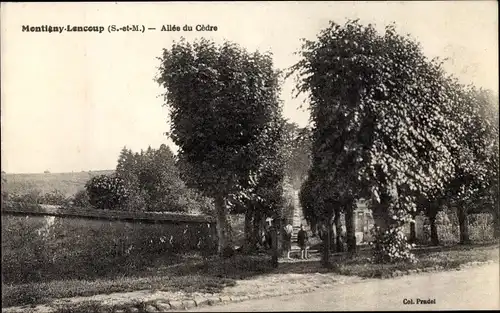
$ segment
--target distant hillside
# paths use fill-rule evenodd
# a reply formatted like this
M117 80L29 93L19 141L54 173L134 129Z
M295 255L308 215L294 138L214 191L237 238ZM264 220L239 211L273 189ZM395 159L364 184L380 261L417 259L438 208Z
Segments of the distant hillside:
M84 188L85 183L92 177L103 174L112 174L115 170L105 170L101 171L84 172L64 173L51 173L29 174L6 174L2 173L2 189L9 193L13 193L24 194L30 191L39 190L42 194L56 190L63 192L67 196L72 196L78 191Z

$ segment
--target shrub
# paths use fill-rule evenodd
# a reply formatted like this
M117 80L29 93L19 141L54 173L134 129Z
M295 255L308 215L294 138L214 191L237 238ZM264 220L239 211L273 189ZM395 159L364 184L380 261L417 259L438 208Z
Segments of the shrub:
M147 209L149 196L146 191L136 188L134 186L130 186L132 187L129 187L129 195L126 202L123 208L127 211L146 211Z
M211 215L214 211L213 203L212 199L203 196L198 193L194 190L185 188L179 197L177 201L177 211L184 212L192 214L204 214Z
M73 196L73 205L79 207L86 207L90 206L90 200L87 191L84 189L80 190Z
M7 219L2 218L2 279L6 281L28 281L39 280L41 277L40 269L44 266L48 266L50 262L46 243L47 239L47 232L43 231L46 225L45 220L35 220L28 222L28 218Z
M45 194L41 197L40 202L40 203L44 204L53 205L68 205L70 201L70 199L65 196L62 192L58 190L53 191Z
M11 193L5 196L7 197L3 200L8 201L33 204L41 204L42 202L43 196L42 196L40 191L35 189L23 194Z
M192 213L192 214L209 213L213 211L211 200L201 195L196 191L187 187L181 178L176 162L175 157L170 148L163 144L159 149L153 149L150 147L145 151L141 150L141 153L134 153L129 149L123 148L120 154L116 170L116 175L124 180L129 194L128 200L123 209L129 211L175 212Z
M100 175L92 178L87 182L85 186L89 199L90 204L97 209L120 209L121 206L125 204L129 197L129 193L123 180L118 177L110 175Z
M70 201L61 191L57 190L43 194L37 189L33 189L23 194L11 193L3 193L2 201L9 201L30 204L36 204L63 205L68 205Z

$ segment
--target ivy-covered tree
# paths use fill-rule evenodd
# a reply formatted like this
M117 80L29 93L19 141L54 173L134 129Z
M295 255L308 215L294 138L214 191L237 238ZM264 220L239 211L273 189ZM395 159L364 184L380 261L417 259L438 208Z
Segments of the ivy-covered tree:
M489 156L485 163L487 169L486 182L486 187L483 192L484 196L481 204L488 208L488 211L492 213L494 225L494 237L499 239L500 233L500 222L499 197L500 189L499 181L500 175L499 164L500 158L499 153L500 149L499 144L499 112L498 95L494 96L490 92L490 102L492 105L490 113L486 115L487 120L489 120L492 126L492 131L493 139L490 148L488 146Z
M467 216L471 213L490 212L496 217L498 210L494 203L498 196L498 102L496 105L491 93L485 90L478 89L471 85L467 86L458 83L456 79L449 77L447 89L454 97L454 104L451 109L446 112L446 118L461 126L455 137L457 144L449 147L452 157L449 162L453 167L453 174L443 188L435 189L425 195L419 195L419 209L425 213L430 222L431 245L439 245L439 240L436 223L437 214L446 206L454 209L458 216L461 243L469 242Z
M246 187L241 185L242 179L249 178L261 165L256 161L265 148L257 143L266 135L270 120L279 106L279 75L274 68L271 54L251 53L231 42L225 42L219 46L209 40L201 39L192 44L183 40L174 43L170 49L163 49L157 82L165 88L165 104L170 108L171 126L171 138L179 148L178 156L183 176L190 187L195 187L205 195L214 198L219 241L218 250L221 256L227 248L231 249L230 227L227 217L229 196L239 192Z
M437 200L455 207L458 215L460 234L460 243L469 243L467 216L469 213L490 212L494 215L498 208L494 206L495 200L498 196L498 108L492 100L491 94L485 90L478 89L473 86L463 86L455 82L454 87L459 89L459 97L454 110L450 112L450 118L463 126L463 131L458 138L459 145L452 152L453 157L450 161L455 168L454 175L440 195ZM430 233L434 244L438 244L437 234Z
M398 35L394 25L387 26L383 34L379 34L373 25L364 26L356 21L348 21L344 26L333 22L320 33L316 41L305 41L301 54L302 58L291 70L298 75L298 92L308 93L313 126L313 167L317 168L316 172L325 176L321 180L330 191L343 199L357 199L361 196L370 200L375 222L384 237L399 233L399 227L409 219L409 212L416 210L414 194L426 194L432 190L442 188L454 171L449 161L451 154L450 148L456 145L456 133L462 131L461 126L446 118L446 112L451 110L454 98L447 88L445 76L440 63L425 57L419 44L410 37ZM407 257L409 248L405 246L407 251L397 254Z

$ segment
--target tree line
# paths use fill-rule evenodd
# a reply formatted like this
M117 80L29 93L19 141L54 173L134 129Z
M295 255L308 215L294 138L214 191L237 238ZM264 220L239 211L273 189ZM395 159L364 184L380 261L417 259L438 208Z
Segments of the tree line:
M301 190L301 199L309 220L322 220L327 223L344 211L346 215L348 249L355 251L353 208L358 199L367 199L375 220L375 240L380 261L412 260L411 248L401 230L404 223L411 222L419 212L424 212L430 219L432 244L439 244L435 222L437 213L446 206L457 208L460 225L461 242L468 242L466 215L472 211L485 210L493 213L498 227L498 104L489 92L471 85L460 84L457 79L443 70L443 61L436 59L429 60L423 53L420 44L409 36L398 35L394 24L387 26L383 34L378 33L373 25L364 26L356 20L341 25L332 22L321 32L316 41L305 41L300 54L302 58L290 71L297 76L297 93L307 93L310 105L312 129L312 164L308 178Z
M164 89L164 105L169 108L170 125L169 136L179 149L175 156L166 145L137 152L122 148L114 175L95 176L75 198L76 202L104 209L192 212L215 215L217 221L218 251L221 257L234 248L229 214L245 214L245 248L251 251L256 248L263 221L269 217L280 220L289 213L291 189L300 190L300 200L304 215L311 225L320 225L329 232L323 246L341 250L340 234L340 216L345 216L348 251L356 252L354 210L359 200L364 200L372 211L376 226L374 247L378 261L414 260L411 250L414 239L414 219L420 212L430 218L432 244L439 244L436 223L437 213L445 208L455 209L458 215L461 243L468 243L467 214L487 211L494 215L496 237L498 233L498 99L490 92L472 85L464 85L443 69L443 61L426 57L419 43L411 37L399 35L394 24L387 26L381 34L374 27L351 20L342 25L332 22L312 41L304 40L297 63L284 72L274 66L272 52L251 52L237 44L228 41L218 44L203 38L190 43L183 39L164 49L159 61L157 81ZM297 94L305 94L309 105L310 124L303 128L284 119L281 89L283 80L295 75ZM413 226L410 238L406 238L401 230L406 222ZM324 265L329 265L329 249L324 249Z
M272 53L250 52L237 44L227 41L219 45L206 39L189 42L183 39L162 52L157 81L165 90L165 104L170 110L170 136L179 149L178 156L180 173L187 185L213 199L219 239L219 254L232 247L227 216L235 205L243 213L249 230L252 222L266 216L279 217L283 206L283 181L290 152L290 141L295 145L292 149L307 149L296 161L301 164L302 172L293 178L291 183L301 187L300 198L306 218L312 223L335 224L341 213L345 213L349 249L355 252L354 221L354 206L359 199L365 199L372 210L376 225L376 248L381 262L412 258L411 247L401 231L402 224L410 222L419 211L430 217L433 241L437 245L435 216L444 206L457 207L463 240L467 242L465 216L473 210L489 210L497 216L498 194L498 113L498 102L492 104L492 95L471 85L464 85L443 70L443 61L425 56L419 43L411 37L398 35L395 25L389 25L381 35L373 25L364 26L357 21L349 21L343 25L331 22L314 41L305 41L299 53L301 60L285 73L274 68ZM291 140L286 138L290 133L282 115L280 95L283 78L296 75L297 92L307 94L310 111L310 125ZM249 232L248 241L251 246L252 239Z

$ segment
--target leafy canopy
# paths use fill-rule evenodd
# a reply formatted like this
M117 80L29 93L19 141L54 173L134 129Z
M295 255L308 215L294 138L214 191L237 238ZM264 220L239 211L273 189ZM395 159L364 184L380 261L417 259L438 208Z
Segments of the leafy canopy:
M123 148L120 154L116 170L116 174L123 179L130 194L128 204L130 210L145 210L158 212L162 211L177 212L202 213L209 213L211 205L209 201L193 190L190 190L181 179L179 171L176 164L175 156L169 148L164 143L157 150L150 147L145 151L141 150L140 153L134 153L129 149Z
M446 117L447 113L453 110L456 96L454 89L448 88L449 80L437 60L429 60L423 53L419 44L410 37L398 35L394 25L389 25L383 34L379 34L373 25L364 26L355 21L348 21L344 26L333 22L321 32L316 41L305 41L300 54L302 58L291 70L298 78L297 93L307 93L310 105L313 143L312 150L313 165L317 189L316 197L332 195L340 198L365 196L379 203L383 195L395 213L404 213L415 209L412 193L424 194L443 187L453 173L454 168L450 163L451 149L457 145L457 136L463 132L463 126ZM397 197L394 190L409 190L406 194Z
M172 49L164 49L161 59L160 74L157 80L166 90L164 103L170 108L171 128L170 132L173 141L179 148L179 163L185 178L190 186L196 186L208 196L227 195L238 192L245 187L241 186L242 178L248 178L262 167L256 160L265 153L267 146L259 143L272 135L272 124L280 105L278 97L280 91L279 74L274 68L271 55L257 52L251 53L234 43L226 42L219 46L209 40L201 39L192 44L182 40L173 44Z

